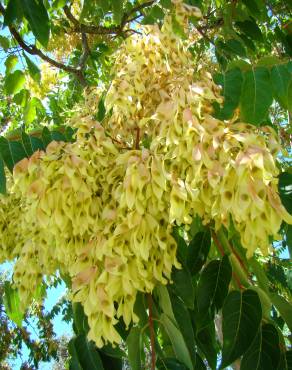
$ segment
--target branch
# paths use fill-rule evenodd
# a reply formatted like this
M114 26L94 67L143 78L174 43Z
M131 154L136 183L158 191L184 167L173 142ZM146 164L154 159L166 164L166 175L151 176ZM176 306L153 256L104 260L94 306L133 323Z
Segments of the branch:
M129 18L133 15L138 12L140 12L144 9L153 5L157 0L151 0L137 6L133 8L124 14L120 25L116 26L107 27L98 25L90 25L81 23L75 18L71 12L69 7L66 5L63 9L65 14L74 26L72 32L91 34L108 35L119 35L123 32L124 26L128 23L138 18L135 17Z
M19 33L13 25L9 25L9 30L11 34L17 42L22 49L31 55L35 55L39 57L43 60L47 62L51 65L57 68L73 74L75 75L81 84L84 88L87 84L82 72L80 69L69 66L59 62L51 58L45 54L38 48L34 45L30 45L25 42ZM1 3L0 4L0 13L5 14L5 9Z

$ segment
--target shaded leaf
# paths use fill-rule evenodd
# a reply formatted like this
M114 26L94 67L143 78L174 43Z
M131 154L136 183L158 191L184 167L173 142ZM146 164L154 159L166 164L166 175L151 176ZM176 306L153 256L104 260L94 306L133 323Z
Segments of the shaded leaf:
M243 32L248 36L255 40L259 41L263 41L263 37L260 29L254 20L246 20L242 22L236 22L235 25Z
M238 291L232 291L226 298L223 308L223 318L222 322L223 330L223 344L221 368L223 368L234 362L238 358L245 353L257 334L262 316L262 312L260 300L257 293L252 290L246 290L242 293Z
M259 330L251 345L246 352L243 357L241 363L241 370L273 370L277 369L280 362L280 349L279 336L277 330L273 325L269 324L265 324Z
M133 327L130 332L130 333L127 338L126 342L128 350L128 359L130 366L132 370L140 370L142 369L141 362L141 340L140 336L141 334L141 330L137 327Z
M157 362L156 367L159 370L188 370L188 368L181 362L174 358L159 358Z
M24 158L26 157L26 153L21 143L19 142L13 141L9 141L5 138L4 137L0 137L0 152L5 163L9 170L12 172L13 170L14 165Z
M269 295L273 304L280 313L280 314L285 321L291 332L292 332L292 305L283 297L275 293L270 293Z
M24 56L27 64L28 70L30 75L33 79L34 80L38 83L40 83L41 78L41 74L40 70L35 63L33 63L29 57L24 53L23 54Z
M39 42L45 47L47 46L49 38L50 28L49 19L47 11L43 3L43 0L22 0L21 5L23 13L29 24L34 35Z
M4 17L4 25L6 26L11 24L17 21L21 20L21 19L23 15L21 4L21 0L9 0L7 5Z
M183 300L187 307L192 309L194 306L194 296L195 294L191 276L188 270L186 269L179 270L175 269L172 274L172 279L174 283L174 289L177 295Z
M221 83L223 87L222 93L224 98L224 103L223 108L215 115L220 119L227 119L232 117L234 110L238 107L240 99L242 83L243 79L241 70L238 68L228 69L224 74L223 72Z
M217 354L218 346L216 341L216 337L215 326L214 320L212 320L208 326L206 326L201 330L197 333L196 340L197 344L206 357L207 360L211 369L216 369L217 361Z
M211 246L211 234L209 229L205 230L207 231L197 233L190 243L188 247L187 254L187 265L192 275L194 275L200 271L206 260Z
M223 305L224 300L228 293L229 286L230 280L231 282L232 270L231 265L229 261L228 256L225 255L220 261L216 260L211 261L204 269L200 275L197 290L197 303L199 312L204 313L209 310L213 310L214 308L218 311Z
M289 72L287 66L282 64L278 64L280 65L274 65L271 71L271 79L275 98L281 105L284 109L288 109L289 99L288 101L289 90L288 90L290 82L292 81L292 73Z
M2 194L6 194L6 177L4 167L4 162L1 155L0 156L0 193Z
M256 67L244 73L244 79L242 88L242 92L240 101L241 111L241 118L243 121L257 125L261 124L267 116L269 108L272 102L272 95L270 79L270 74L268 69L264 67Z
M80 365L83 370L104 370L104 368L99 354L93 342L89 342L87 339L86 335L82 334L72 339L75 348L76 350L77 359Z
M278 188L280 197L283 205L290 214L292 214L292 174L287 172L282 172L279 176Z

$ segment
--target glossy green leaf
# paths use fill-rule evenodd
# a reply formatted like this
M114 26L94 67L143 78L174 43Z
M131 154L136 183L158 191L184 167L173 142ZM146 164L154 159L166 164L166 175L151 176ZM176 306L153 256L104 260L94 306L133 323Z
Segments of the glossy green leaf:
M39 42L45 47L47 46L49 38L50 28L49 19L47 11L43 3L43 0L22 0L21 5L23 13L29 24L34 35Z
M224 100L224 104L221 110L216 114L218 118L223 120L231 118L233 114L235 109L238 107L240 99L243 79L242 75L242 71L238 68L234 68L226 71L222 76L221 83L223 88L222 93Z
M11 320L19 326L21 327L22 325L22 321L24 317L24 313L20 308L20 299L17 290L11 287L10 283L7 280L4 285L4 295L3 299L6 313Z
M16 55L9 55L6 60L5 62L6 72L5 70L6 75L10 74L14 69L18 62L18 59Z
M194 305L194 296L195 294L191 276L188 270L187 269L183 269L179 270L175 269L172 274L172 279L174 284L173 286L176 293L184 302L187 307L192 309Z
M188 369L193 370L194 370L192 362L187 346L183 337L180 331L176 326L165 313L161 313L160 320L172 343L172 346L177 359L186 365Z
M130 366L132 370L140 370L142 369L141 358L141 329L137 327L133 327L130 332L129 336L127 338L126 342L128 350L128 359Z
M262 312L260 300L257 293L252 290L246 290L242 293L238 291L232 291L227 297L224 304L223 309L222 332L223 330L223 345L221 369L232 363L242 355L244 354L257 334L262 317Z
M269 324L265 324L259 329L257 334L247 351L243 356L241 362L241 370L274 370L279 369L278 366L280 362L280 349L279 336L277 330L273 325Z
M21 0L9 0L7 5L4 17L4 25L9 25L17 21L21 20L21 19L23 15L21 4Z
M22 88L25 82L25 76L23 72L19 70L17 70L15 71L7 76L6 75L4 86L5 91L8 95L12 95L20 91Z
M75 341L75 338L73 338L69 341L68 346L68 351L70 355L69 366L69 370L83 370L80 363L79 364L78 356L74 341Z
M41 150L43 149L43 145L41 140L37 138L33 137L29 135L24 132L22 132L21 135L22 143L27 157L29 157L37 150Z
M213 310L215 308L217 311L222 308L224 300L228 294L229 284L231 280L232 272L232 268L228 258L229 257L225 255L220 261L216 260L211 261L204 269L200 275L197 290L197 303L199 312L204 313L209 310Z
M292 174L288 172L284 172L279 175L279 179L278 188L282 203L290 214L292 214Z
M273 66L271 72L271 79L275 98L281 105L284 109L288 109L289 99L288 101L289 89L288 90L290 82L291 84L292 78L292 73L289 72L287 66L282 64L281 64Z
M187 253L187 264L192 275L196 274L200 271L206 260L210 250L211 244L211 234L209 229L205 230L207 231L197 233L190 243L188 247Z
M159 302L159 305L164 313L174 322L175 322L175 319L169 294L168 290L164 285L160 284L156 286L155 290L155 294L157 294Z
M34 62L24 53L24 55L27 65L30 76L38 83L40 83L41 78L41 74L40 70Z
M246 51L244 46L239 40L233 39L229 39L231 40L227 40L225 44L228 51L242 57L246 57Z
M4 167L4 162L1 155L0 156L0 193L2 194L6 194L6 177Z
M266 118L268 113L268 110L272 102L272 93L270 77L270 73L268 69L264 67L256 67L251 70L244 73L244 79L242 88L242 92L240 101L241 111L241 118L244 122L251 123L256 125L260 125Z
M24 158L26 157L26 153L21 143L19 142L13 141L9 141L5 138L4 137L0 137L0 152L5 163L9 170L12 172L13 170L14 165Z

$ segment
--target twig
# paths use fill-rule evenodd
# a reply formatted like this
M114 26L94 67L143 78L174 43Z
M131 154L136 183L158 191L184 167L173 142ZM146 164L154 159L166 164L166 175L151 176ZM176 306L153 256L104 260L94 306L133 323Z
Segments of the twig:
M9 30L12 35L22 49L31 55L35 55L40 57L43 60L47 62L53 66L59 69L61 69L67 72L72 73L75 75L84 88L87 84L82 72L80 69L69 66L59 62L51 58L45 54L38 48L34 45L30 45L26 43L19 33L13 25L9 25ZM0 13L5 14L5 9L1 3L0 4Z
M149 327L150 333L151 351L151 370L155 370L156 359L155 346L155 335L153 323L152 301L152 297L150 293L147 296L148 301L149 317Z

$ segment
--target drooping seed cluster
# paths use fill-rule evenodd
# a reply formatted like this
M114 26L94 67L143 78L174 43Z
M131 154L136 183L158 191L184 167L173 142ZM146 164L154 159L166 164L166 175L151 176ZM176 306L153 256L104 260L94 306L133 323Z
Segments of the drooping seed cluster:
M100 347L106 342L118 343L120 339L114 325L122 318L126 325L137 320L133 310L137 292L151 292L157 283L167 283L170 279L172 267L179 267L176 257L176 245L171 233L173 224L189 225L195 215L199 215L205 224L210 224L217 229L223 225L227 227L232 223L240 234L242 243L250 257L258 247L266 254L269 244L269 236L275 237L283 219L291 223L291 217L281 204L277 191L277 178L276 156L280 148L275 134L271 128L257 129L244 123L224 122L212 117L212 102L222 102L218 89L204 68L195 66L187 49L188 43L175 34L172 27L173 17L167 17L161 30L155 26L145 28L143 36L137 35L127 39L119 54L115 68L115 76L106 98L107 115L101 125L92 118L95 104L89 96L83 108L72 121L78 129L75 143L52 142L44 152L36 152L33 156L18 163L14 169L14 183L8 198L1 197L0 221L2 246L0 259L19 257L15 265L14 281L19 288L23 304L27 304L43 275L53 273L58 269L72 278L72 301L81 302L88 317L90 329L89 336ZM196 9L188 7L176 0L177 21L187 30L186 13L198 15Z

